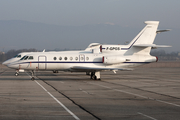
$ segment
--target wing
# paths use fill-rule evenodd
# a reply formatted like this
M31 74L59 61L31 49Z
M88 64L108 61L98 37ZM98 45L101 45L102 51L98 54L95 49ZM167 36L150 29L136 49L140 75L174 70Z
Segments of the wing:
M134 69L124 68L115 68L101 67L89 67L77 66L73 66L71 69L74 71L86 72L90 72L101 71L119 71L117 70L126 71L132 70Z

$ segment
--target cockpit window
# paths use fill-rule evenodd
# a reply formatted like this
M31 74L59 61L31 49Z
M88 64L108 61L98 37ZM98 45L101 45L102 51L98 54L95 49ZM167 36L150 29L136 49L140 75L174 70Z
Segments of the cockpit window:
M18 54L13 57L15 58L19 55Z
M26 56L24 56L19 60L23 60Z
M28 60L26 59L31 60L33 59L33 56L24 56L19 60Z
M18 54L14 56L14 58L18 58L22 56L20 55L18 55Z
M27 60L29 56L27 56L23 59L26 60Z
M32 61L33 57L34 56L29 56L28 60L29 59L30 60L31 59Z
M17 58L21 57L21 55L18 55Z

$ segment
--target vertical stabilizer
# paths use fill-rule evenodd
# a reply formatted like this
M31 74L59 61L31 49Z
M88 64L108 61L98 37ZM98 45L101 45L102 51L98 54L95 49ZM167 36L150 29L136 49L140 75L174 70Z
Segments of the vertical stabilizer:
M137 47L137 45L144 45L153 44L155 38L157 33L156 33L159 23L159 21L145 21L145 24L147 24L135 38L128 44L130 46L126 49L129 50L124 54L149 54L151 49L151 47Z

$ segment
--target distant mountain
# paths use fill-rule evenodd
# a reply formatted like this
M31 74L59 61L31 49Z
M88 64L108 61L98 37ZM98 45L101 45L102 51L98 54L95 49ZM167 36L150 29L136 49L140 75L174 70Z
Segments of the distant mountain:
M38 50L47 49L85 49L89 44L94 42L112 44L123 44L127 41L131 41L138 33L144 26L144 24L143 24L137 28L126 27L122 27L117 25L99 24L95 25L73 26L62 26L31 22L16 20L0 20L0 51L12 49L25 49L34 48ZM180 36L180 34L175 33L171 35L172 34L167 34L170 36L167 36L166 33L159 35L163 37L159 37L157 43L164 44L168 43L172 43L173 40L171 38L175 39L176 38Z

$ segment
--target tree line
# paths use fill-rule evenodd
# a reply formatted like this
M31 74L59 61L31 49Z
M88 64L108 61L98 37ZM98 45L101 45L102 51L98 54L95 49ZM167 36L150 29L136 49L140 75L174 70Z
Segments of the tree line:
M153 56L157 56L160 62L161 61L180 61L180 52L175 52L167 53L163 50L153 50L153 52L152 50L150 54Z
M9 52L5 52L7 53L1 52L0 57L0 62L4 62L4 61L13 57L19 53L24 52L36 52L39 50L33 49L23 49L17 50L12 49L12 50L7 51Z

